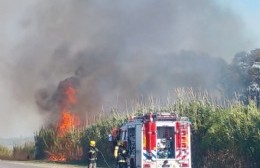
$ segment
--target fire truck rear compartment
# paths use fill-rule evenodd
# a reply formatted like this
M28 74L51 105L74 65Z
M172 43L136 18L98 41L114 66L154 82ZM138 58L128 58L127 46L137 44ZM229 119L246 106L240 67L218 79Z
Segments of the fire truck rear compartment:
M175 158L174 145L175 144L174 139L174 127L164 126L160 126L162 127L157 127L157 144L157 149L156 154L157 152L157 158L160 159L171 159Z

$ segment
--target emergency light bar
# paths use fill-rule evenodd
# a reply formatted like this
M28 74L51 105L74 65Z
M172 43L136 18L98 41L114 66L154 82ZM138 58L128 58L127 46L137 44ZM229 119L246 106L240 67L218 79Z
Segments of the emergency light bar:
M129 120L130 122L137 121L138 121L138 120L142 122L149 121L174 121L178 120L178 115L176 113L172 112L158 112L154 113L148 113L143 116L144 115L138 116L131 116Z
M156 113L154 114L156 115L153 115L154 120L159 121L176 121L178 117L179 116L175 113L163 112L158 113L160 112Z

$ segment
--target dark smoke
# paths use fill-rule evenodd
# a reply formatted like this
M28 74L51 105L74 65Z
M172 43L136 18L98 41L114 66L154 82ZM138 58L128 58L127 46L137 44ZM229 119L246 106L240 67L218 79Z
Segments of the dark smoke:
M74 102L73 104L69 102L68 103L69 98L66 92L67 92L68 88L71 87L77 92L80 85L80 82L78 78L74 77L70 77L60 82L59 83L56 91L51 91L47 88L38 90L35 97L36 99L36 103L39 108L49 116L50 116L49 121L51 121L51 123L54 123L58 121L60 116L61 110L67 109L71 111L72 112L76 109L74 109ZM78 104L78 102L75 103L76 104Z
M135 99L141 95L146 97L150 95L165 97L170 89L177 87L190 87L210 89L218 89L220 77L227 64L224 60L230 60L237 51L248 47L247 40L243 36L243 23L230 10L219 8L213 1L203 0L166 0L160 1L156 0L106 1L90 0L86 1L56 0L46 0L35 4L33 8L26 13L29 14L22 19L21 29L28 30L27 36L16 48L17 62L14 77L15 81L13 87L16 93L16 97L25 100L35 94L39 110L51 112L55 109L55 102L53 98L57 90L58 83L70 77L76 78L80 81L79 92L79 98L80 102L77 108L83 113L93 114L99 112L102 106L106 107L118 103L117 98L122 101Z

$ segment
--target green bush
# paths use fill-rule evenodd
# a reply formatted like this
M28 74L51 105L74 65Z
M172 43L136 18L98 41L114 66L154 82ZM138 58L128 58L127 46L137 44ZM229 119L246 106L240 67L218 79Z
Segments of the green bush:
M209 167L227 167L231 168L256 167L260 167L260 112L255 103L252 102L246 106L240 103L227 103L223 106L216 105L213 100L202 94L198 96L191 93L189 96L179 98L177 102L171 102L163 106L156 106L153 102L149 105L137 105L131 112L131 114L136 114L160 111L177 111L180 116L187 116L191 120L192 126L192 163L194 168ZM111 132L112 129L120 126L125 121L129 114L122 114L113 109L110 116L104 116L100 118L92 125L84 129L78 129L74 130L66 136L61 138L55 135L55 129L47 128L42 128L35 138L36 148L36 156L40 156L37 158L44 158L46 152L67 152L63 150L67 144L67 149L71 149L76 154L79 149L83 152L75 157L72 152L68 160L77 160L86 161L89 141L94 139L97 143L97 146L105 157L107 161L113 162L112 147L111 149L112 144L109 143L107 137ZM99 164L104 164L102 156L99 156Z

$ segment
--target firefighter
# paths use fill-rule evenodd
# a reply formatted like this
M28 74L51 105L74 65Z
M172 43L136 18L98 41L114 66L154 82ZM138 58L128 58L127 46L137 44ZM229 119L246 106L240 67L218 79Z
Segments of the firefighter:
M88 154L89 163L88 168L96 168L97 155L98 149L96 147L96 142L92 140L91 139L89 146L90 146Z
M118 141L117 146L115 146L114 155L114 156L116 159L117 163L117 167L120 168L126 168L128 167L127 158L128 160L127 154L127 150L125 148L125 146L124 146L122 141Z

